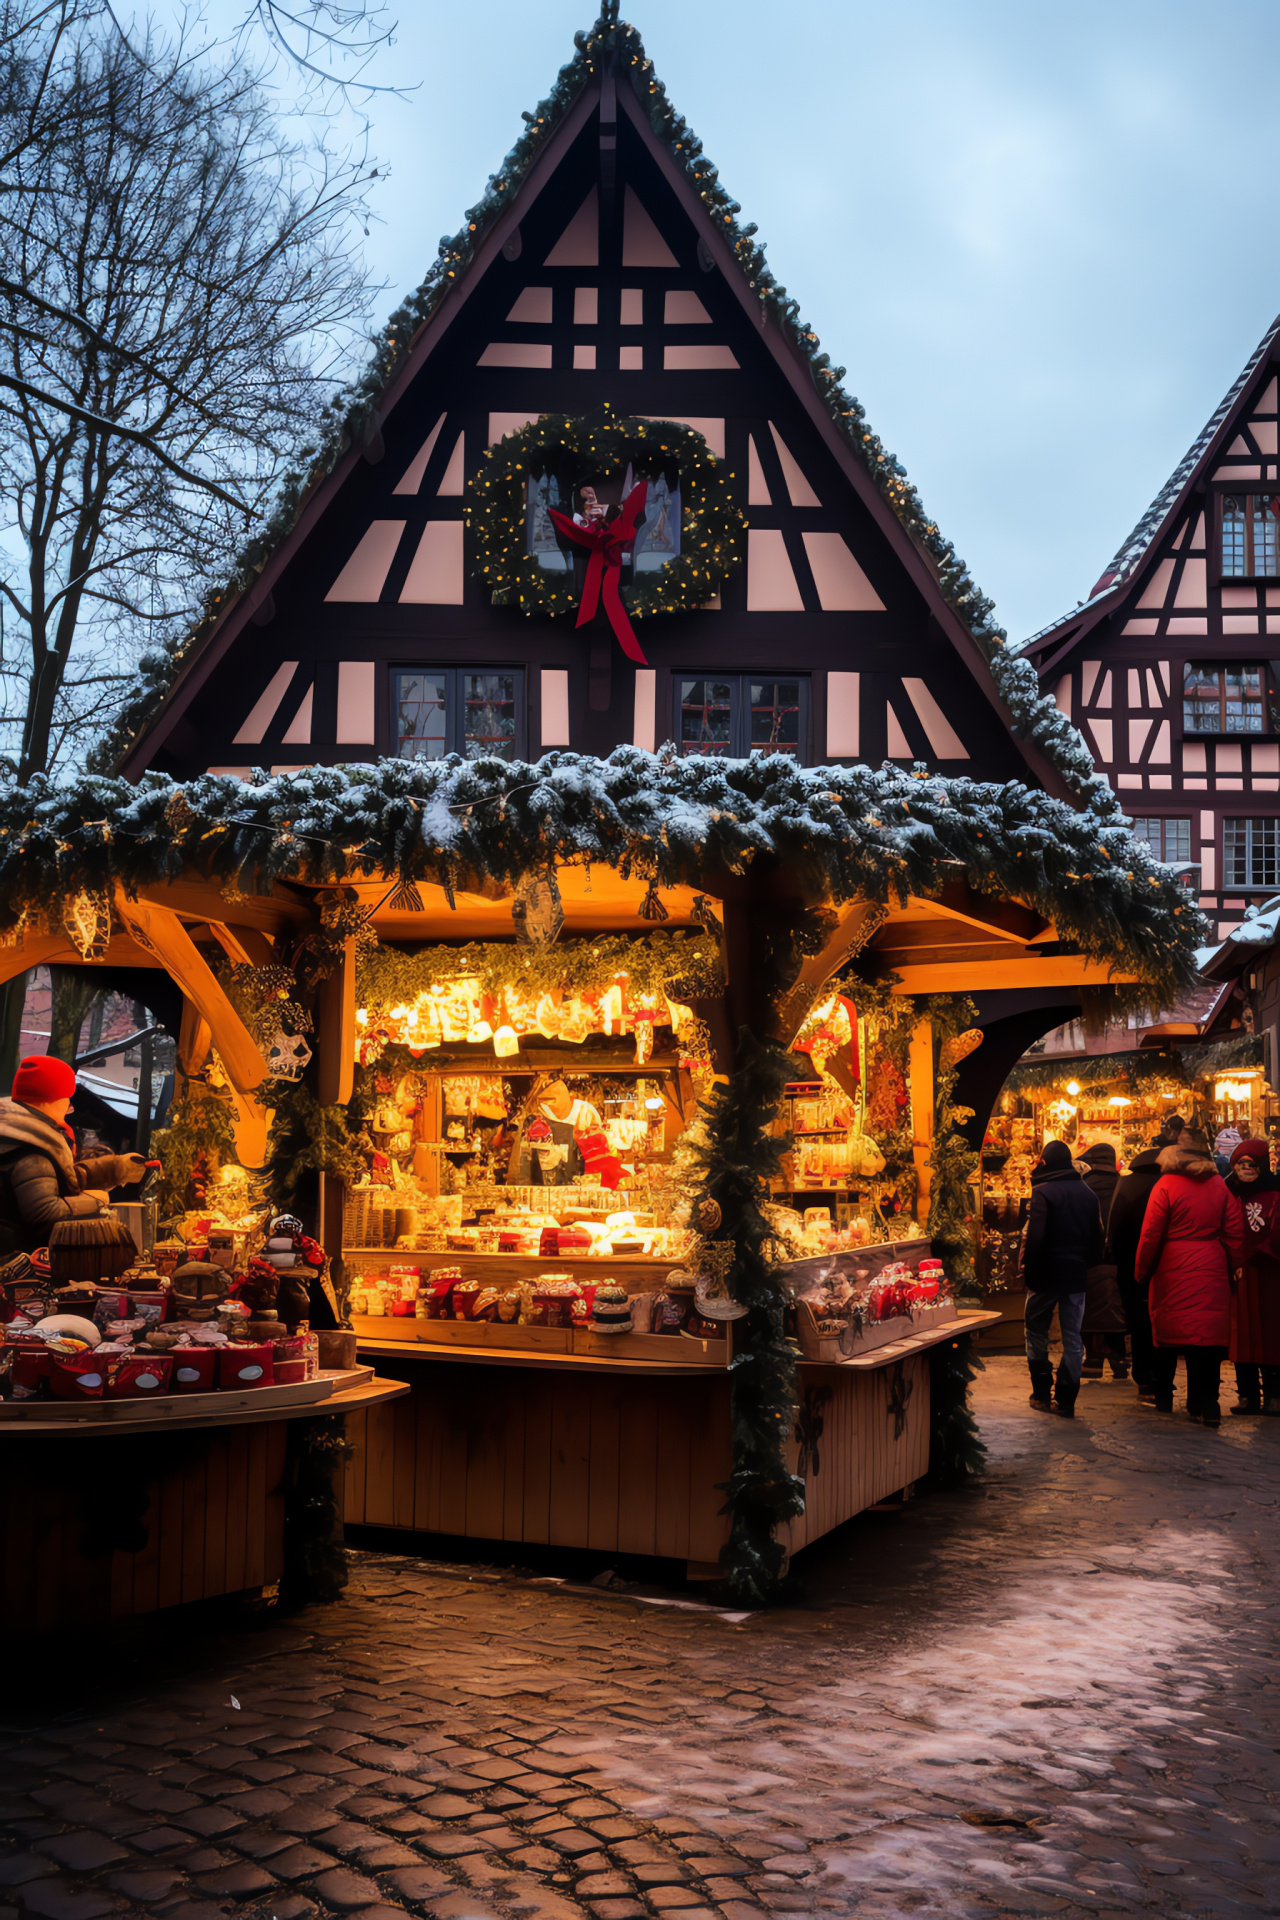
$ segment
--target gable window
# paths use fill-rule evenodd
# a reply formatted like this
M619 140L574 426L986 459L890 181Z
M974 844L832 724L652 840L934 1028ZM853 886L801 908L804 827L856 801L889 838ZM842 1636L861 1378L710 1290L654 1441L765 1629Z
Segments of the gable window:
M391 671L393 746L398 758L436 760L455 752L469 761L492 755L510 761L523 756L525 731L524 676L520 670L476 670L444 667Z
M1277 528L1280 521L1280 495L1224 495L1222 503L1222 577L1275 577L1280 570L1280 546L1277 539Z
M712 676L675 676L675 733L681 755L722 755L742 759L758 753L783 752L804 760L808 751L808 676L775 677L766 675L732 674Z
M1184 667L1184 704L1183 723L1185 732L1238 734L1263 732L1263 668L1259 665L1224 665L1188 662Z
M1274 892L1280 882L1280 819L1240 817L1224 819L1224 840L1223 889L1264 889Z
M1177 876L1183 885L1194 891L1199 889L1199 867L1191 865L1191 817L1151 817L1135 817L1132 829L1135 837L1145 842L1156 860L1176 866L1180 869Z

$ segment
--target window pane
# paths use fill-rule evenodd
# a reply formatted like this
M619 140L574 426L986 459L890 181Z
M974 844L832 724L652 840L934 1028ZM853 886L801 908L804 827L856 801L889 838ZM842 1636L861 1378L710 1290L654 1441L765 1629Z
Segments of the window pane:
M463 704L462 749L465 758L472 760L493 755L510 761L517 757L517 676L513 673L467 673L462 675Z
M401 757L433 760L444 756L447 749L446 732L446 673L442 671L394 673L394 710L396 730L396 753Z
M1224 885L1229 888L1275 889L1280 874L1280 821L1274 819L1242 818L1224 820Z
M750 749L752 753L774 751L798 754L800 745L800 686L797 680L750 681Z
M1185 862L1191 860L1191 819L1187 818L1167 818L1164 823L1165 847L1164 858L1169 861Z
M1221 676L1218 670L1203 664L1187 663L1184 668L1184 727L1187 731L1216 733L1222 730L1221 701Z
M1252 500L1253 570L1254 575L1274 576L1277 572L1277 516L1280 511L1280 496L1256 496Z
M1162 823L1160 818L1139 817L1134 819L1132 831L1137 839L1147 842L1155 859L1163 859L1161 831Z
M1241 497L1225 496L1223 502L1222 539L1222 572L1224 576L1244 575L1246 570L1244 501Z
M688 679L680 681L679 747L682 754L728 754L731 750L732 682L704 679Z
M1262 731L1261 670L1257 667L1228 667L1223 670L1225 697L1225 731L1230 733L1257 732Z

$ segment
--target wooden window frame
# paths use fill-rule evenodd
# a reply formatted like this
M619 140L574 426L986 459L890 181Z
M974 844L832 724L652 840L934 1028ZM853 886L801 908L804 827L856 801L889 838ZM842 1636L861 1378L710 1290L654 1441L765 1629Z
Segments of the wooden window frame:
M1273 482L1261 487L1248 482L1239 488L1227 485L1216 492L1214 498L1213 572L1219 585L1260 583L1280 581L1280 519L1277 520L1276 565L1273 571L1259 573L1253 566L1253 513L1250 505L1255 498L1280 499L1280 483ZM1246 571L1237 574L1225 572L1223 550L1225 519L1225 502L1228 497L1245 500L1245 547Z
M458 665L420 662L392 663L389 668L387 699L390 723L389 752L392 757L410 758L402 752L398 726L398 677L406 675L433 675L443 677L445 684L445 740L444 757L454 752L466 758L466 739L464 725L463 676L479 674L501 674L511 676L515 684L516 726L511 755L513 761L527 758L528 716L528 671L525 667L490 663Z
M1235 655L1228 659L1216 660L1199 653L1186 656L1181 663L1182 687L1179 711L1181 738L1229 740L1239 741L1272 737L1275 732L1270 696L1272 681L1270 662L1264 660L1252 660ZM1256 730L1249 729L1227 730L1224 725L1212 730L1190 725L1187 719L1186 675L1193 666L1217 675L1219 681L1218 698L1220 720L1225 721L1226 715L1225 675L1229 671L1256 670L1259 676L1262 713L1262 726Z
M1280 890L1280 817L1261 813L1242 813L1238 815L1223 815L1222 823L1220 894L1249 892L1273 895ZM1228 876L1228 828L1241 825L1247 830L1259 825L1268 830L1272 841L1273 878L1269 881L1236 880ZM1246 864L1251 864L1252 844L1252 832L1246 831Z
M693 678L727 683L731 686L730 739L725 750L726 757L746 759L763 749L752 747L750 740L750 703L749 686L752 681L784 680L797 682L799 718L796 762L803 766L811 764L812 675L806 671L792 672L770 669L730 670L714 669L678 669L672 675L672 712L673 738L682 757L694 757L696 749L690 748L688 755L681 739L682 683Z

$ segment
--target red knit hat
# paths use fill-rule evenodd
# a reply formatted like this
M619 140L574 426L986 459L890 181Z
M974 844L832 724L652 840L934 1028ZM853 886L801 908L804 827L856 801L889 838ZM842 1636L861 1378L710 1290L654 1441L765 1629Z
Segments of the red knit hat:
M13 1081L12 1097L18 1101L37 1105L73 1096L76 1089L76 1074L69 1064L52 1056L34 1055L23 1058L20 1062Z
M1242 1140L1230 1155L1230 1164L1233 1168L1241 1159L1248 1158L1256 1162L1265 1169L1270 1170L1270 1155L1267 1143L1257 1139Z

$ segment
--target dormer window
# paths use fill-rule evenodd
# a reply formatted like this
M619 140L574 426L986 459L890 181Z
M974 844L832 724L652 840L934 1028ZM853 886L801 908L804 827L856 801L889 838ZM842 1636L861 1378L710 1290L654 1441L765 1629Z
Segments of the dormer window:
M1188 733L1213 734L1261 733L1264 729L1262 666L1246 664L1188 663L1184 666L1184 731Z
M1277 538L1277 528L1280 521L1280 495L1224 495L1222 505L1222 578L1273 577L1280 573L1280 545Z

